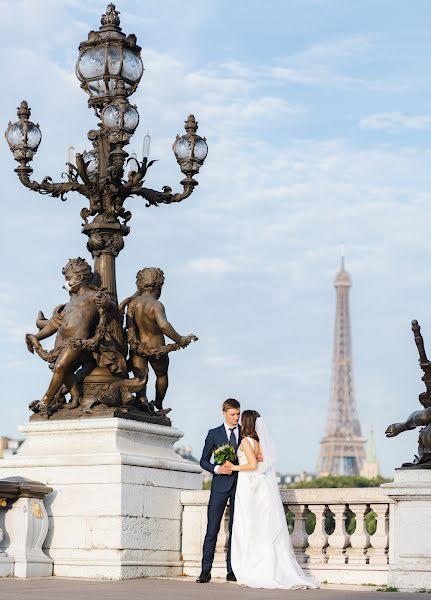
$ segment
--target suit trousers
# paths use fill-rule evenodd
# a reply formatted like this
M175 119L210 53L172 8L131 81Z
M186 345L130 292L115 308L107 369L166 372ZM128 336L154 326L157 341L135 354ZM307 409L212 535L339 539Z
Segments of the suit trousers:
M232 572L231 559L231 536L234 514L236 482L229 491L216 491L212 490L211 493L208 508L208 514L207 529L203 546L203 550L202 571L211 571L213 561L215 552L216 544L222 518L228 501L230 505L229 535L227 553L227 573Z

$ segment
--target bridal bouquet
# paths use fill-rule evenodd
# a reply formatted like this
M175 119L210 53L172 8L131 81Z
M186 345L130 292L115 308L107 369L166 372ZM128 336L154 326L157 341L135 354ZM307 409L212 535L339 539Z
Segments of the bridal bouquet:
M227 460L232 462L236 460L236 454L235 449L231 444L227 444L214 449L214 461L216 465L220 465L224 464Z

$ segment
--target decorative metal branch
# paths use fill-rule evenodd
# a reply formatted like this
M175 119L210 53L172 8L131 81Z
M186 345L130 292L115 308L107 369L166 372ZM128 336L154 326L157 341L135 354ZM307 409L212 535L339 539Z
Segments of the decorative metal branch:
M54 183L51 177L47 176L40 183L30 179L30 176L33 171L30 167L23 165L16 168L15 171L18 175L19 179L24 186L43 195L50 195L56 198L60 198L62 201L66 201L65 193L66 194L71 191L75 191L89 198L89 192L85 185L73 180L68 182Z

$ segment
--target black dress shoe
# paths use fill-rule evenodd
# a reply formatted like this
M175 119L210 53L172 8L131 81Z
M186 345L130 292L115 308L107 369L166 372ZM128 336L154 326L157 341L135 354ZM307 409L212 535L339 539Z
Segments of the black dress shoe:
M236 582L237 580L235 574L232 572L228 572L226 578L227 581Z
M211 572L206 571L202 571L196 581L198 583L205 583L210 582L211 578Z

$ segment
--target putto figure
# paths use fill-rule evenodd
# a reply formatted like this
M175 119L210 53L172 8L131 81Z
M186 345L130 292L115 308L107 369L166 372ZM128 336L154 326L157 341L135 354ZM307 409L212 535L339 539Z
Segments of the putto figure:
M92 284L93 274L90 266L83 258L69 259L62 271L66 280L65 288L70 292L70 301L55 308L52 317L47 320L41 311L36 322L39 329L39 333L26 335L27 346L31 354L35 351L41 358L50 363L53 373L48 389L40 401L33 402L29 407L35 412L51 411L61 398L69 391L71 400L67 408L79 408L82 391L79 384L95 367L107 367L112 374L121 377L127 377L126 348L117 306L108 295ZM56 333L54 349L49 352L43 349L40 342ZM76 372L80 368L78 378Z
M130 366L136 378L145 382L145 386L137 395L145 406L159 415L163 416L171 409L163 409L163 403L168 387L169 352L183 348L199 338L192 334L182 336L176 331L167 319L164 306L159 300L164 282L164 274L161 269L152 267L143 269L138 272L136 278L137 292L132 296L121 303L120 307L121 311L127 306L126 326L127 330L127 336L130 348ZM155 401L149 403L146 394L146 385L148 381L149 365L150 364L156 376L156 390ZM176 343L165 345L165 335Z

